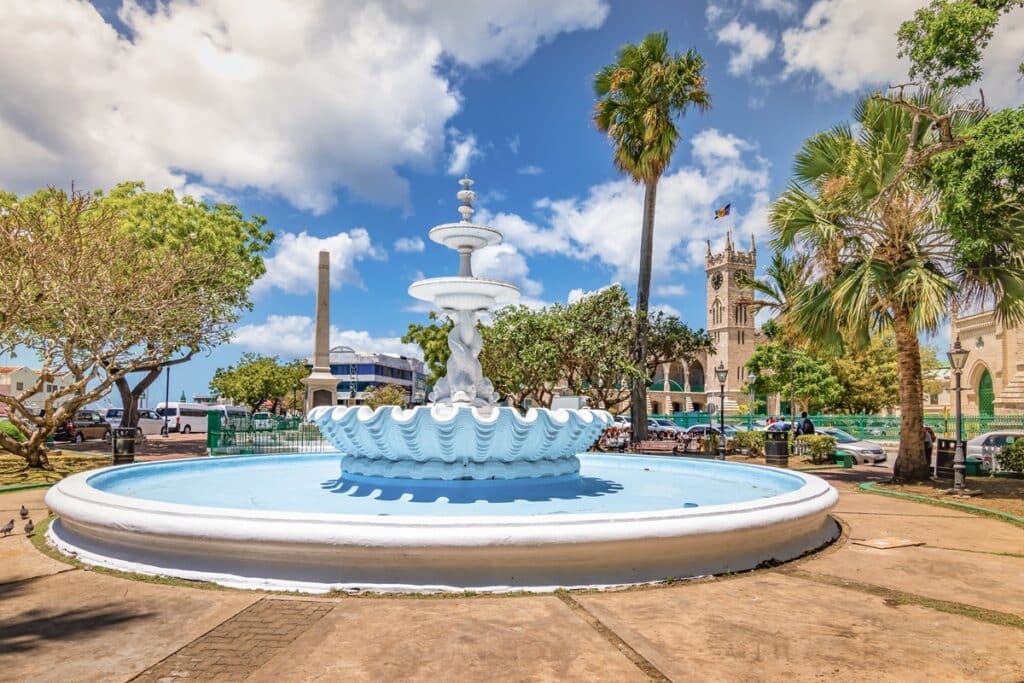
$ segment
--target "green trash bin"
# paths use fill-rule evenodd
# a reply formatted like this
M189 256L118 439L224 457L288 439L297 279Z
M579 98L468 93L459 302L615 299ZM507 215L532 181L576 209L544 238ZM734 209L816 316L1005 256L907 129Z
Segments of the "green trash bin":
M970 476L977 476L981 474L980 468L981 464L981 460L970 459L965 460L965 475Z
M835 462L840 465L845 469L853 467L853 458L850 453L843 451L837 451L835 455Z

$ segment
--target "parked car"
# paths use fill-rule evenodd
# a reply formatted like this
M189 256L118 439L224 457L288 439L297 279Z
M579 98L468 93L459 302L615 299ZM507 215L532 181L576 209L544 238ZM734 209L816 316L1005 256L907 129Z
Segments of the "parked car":
M886 461L887 457L885 450L880 444L870 441L859 439L840 429L831 427L816 428L816 434L830 435L836 439L836 447L837 453L848 452L856 464L874 464Z
M57 429L54 433L54 439L58 441L72 441L76 443L81 443L88 439L101 439L108 442L111 437L111 426L97 410L85 409L77 412L73 418Z
M273 414L268 412L257 412L252 415L251 421L251 425L254 430L270 430L274 428L276 424L276 420Z
M200 432L206 432L208 427L208 409L205 405L179 402L171 402L166 405L162 402L157 404L155 412L160 419L167 418L169 431L185 433Z
M674 437L683 433L685 431L676 425L673 421L663 418L653 418L651 421L660 428L660 433L673 436Z
M136 430L137 436L162 434L165 426L163 418L157 415L154 410L144 409L139 410ZM124 410L121 408L109 408L101 412L109 424L115 428L120 428L123 422Z
M985 433L966 441L966 448L965 457L974 460L980 460L982 470L989 471L1000 471L996 457L1005 445L1013 443L1017 440L1024 438L1024 430L999 430Z
M631 426L631 417L624 415L614 415L613 418L616 425L624 427L630 430Z
M688 428L684 433L687 438L693 438L704 437L710 432L716 434L720 433L718 425L702 424L697 424ZM725 425L725 436L730 439L736 437L737 429L730 425Z

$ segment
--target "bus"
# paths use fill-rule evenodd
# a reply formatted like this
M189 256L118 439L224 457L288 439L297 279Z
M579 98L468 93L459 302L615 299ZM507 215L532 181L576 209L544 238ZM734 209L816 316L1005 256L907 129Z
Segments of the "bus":
M166 419L169 432L178 432L186 434L196 432L206 433L207 429L207 421L208 407L200 404L179 402L161 403L157 404L155 412L162 419Z

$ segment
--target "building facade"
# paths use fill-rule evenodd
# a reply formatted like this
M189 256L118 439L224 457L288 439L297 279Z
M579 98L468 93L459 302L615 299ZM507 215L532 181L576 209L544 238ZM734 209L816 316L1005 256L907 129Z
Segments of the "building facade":
M705 411L710 403L717 406L720 402L720 388L714 371L721 364L729 371L725 386L725 412L736 412L738 404L748 402L746 365L761 337L755 326L753 305L754 290L740 285L741 272L754 277L756 266L756 245L752 236L749 250L745 251L737 248L729 232L723 252L713 254L708 241L705 258L706 290L706 328L716 348L714 354L704 354L689 364L679 361L665 364L656 371L653 382L648 391L648 409L653 414Z
M963 411L967 414L987 416L998 415L1019 415L1024 413L1024 326L1009 327L997 319L993 310L988 310L952 318L952 339L959 337L964 348L971 351L961 377Z
M426 401L426 376L424 372L424 363L418 359L381 353L375 353L352 351L335 347L329 351L329 366L332 377L336 380L335 391L335 404L340 405L359 405L365 402L366 392L374 387L386 384L397 385L405 391L408 398L407 405L423 405Z
M0 395L13 396L18 396L35 385L39 378L42 371L24 366L0 366ZM24 402L25 406L36 411L44 409L46 400L50 395L66 388L71 382L70 376L66 373L62 373L43 383L40 391L30 395ZM58 406L70 399L70 395L55 400L53 405ZM0 414L6 414L6 407L0 403Z

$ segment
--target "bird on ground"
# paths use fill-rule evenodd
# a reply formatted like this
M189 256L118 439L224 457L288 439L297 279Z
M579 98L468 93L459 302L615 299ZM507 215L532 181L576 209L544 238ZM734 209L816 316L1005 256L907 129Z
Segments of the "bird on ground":
M35 529L33 522L30 518L26 524L24 528L26 535L31 535Z
M28 519L29 515L29 510L23 505L22 504L20 511L20 515L22 520Z
M0 528L0 534L4 535L4 536L8 535L13 531L14 527L14 521L12 518L7 524Z

